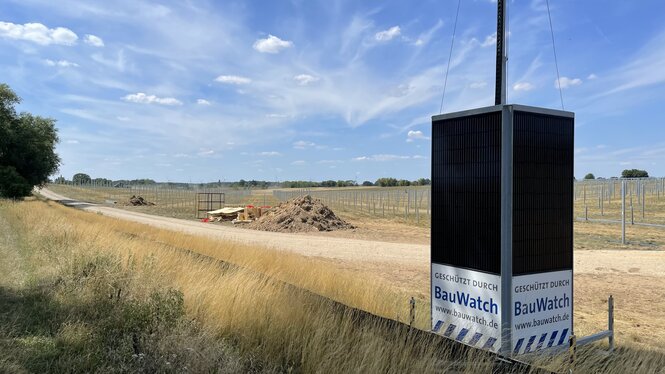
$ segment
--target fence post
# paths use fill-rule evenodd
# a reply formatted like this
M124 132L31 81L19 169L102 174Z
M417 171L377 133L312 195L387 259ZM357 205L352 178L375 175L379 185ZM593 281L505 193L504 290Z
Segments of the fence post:
M583 200L585 207L586 205L586 184L584 184L583 187Z
M626 193L625 188L626 190L626 184L625 180L621 182L621 206L622 240L622 245L626 245L626 237L625 233L626 223L626 200L625 202Z
M642 184L642 217L643 221L645 217L645 186L646 185Z
M585 204L585 221L588 221L588 208Z
M610 295L608 301L608 329L611 333L611 334L608 339L609 346L609 350L610 352L614 351L614 300L612 295Z
M416 189L415 194L415 206L416 220L418 225L420 220L419 213L419 208L420 202L418 198L418 192Z
M409 208L410 202L410 194L408 190L407 191L407 197L405 207L405 221L409 220L408 219Z
M631 193L630 200L630 205L631 221L631 225L634 225L634 214L633 197Z

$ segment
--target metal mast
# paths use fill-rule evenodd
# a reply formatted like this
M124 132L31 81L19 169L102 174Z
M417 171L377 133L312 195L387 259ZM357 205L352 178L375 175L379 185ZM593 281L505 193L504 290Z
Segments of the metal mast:
M495 94L495 105L506 104L506 65L507 59L505 45L506 38L505 27L506 1L502 0L497 0L497 23L496 46L496 71Z

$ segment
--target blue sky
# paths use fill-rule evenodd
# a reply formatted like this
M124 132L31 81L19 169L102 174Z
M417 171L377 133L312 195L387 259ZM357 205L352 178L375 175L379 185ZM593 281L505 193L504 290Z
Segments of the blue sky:
M0 81L8 83L24 100L19 109L56 118L62 141L57 149L64 161L60 172L69 179L76 171L113 179L146 177L162 181L333 179L373 180L384 175L410 179L429 176L431 115L438 114L455 16L457 1L160 1L116 0L100 1L4 0L0 13ZM550 0L565 108L576 113L576 177L592 172L599 176L616 176L625 168L647 169L652 175L665 176L665 1L594 1ZM545 1L512 1L509 6L508 103L561 108ZM493 105L495 5L491 0L462 1L443 112Z

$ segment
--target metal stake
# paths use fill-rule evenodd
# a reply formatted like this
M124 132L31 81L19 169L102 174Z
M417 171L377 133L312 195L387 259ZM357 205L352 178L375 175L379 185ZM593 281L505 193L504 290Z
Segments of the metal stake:
M621 206L622 240L622 245L626 245L626 230L625 232L626 226L626 203L625 199L626 193L625 188L626 190L626 182L622 180L621 185Z
M609 350L610 352L614 351L614 300L612 295L611 294L608 300L608 329L611 333L611 334L608 339L609 346Z

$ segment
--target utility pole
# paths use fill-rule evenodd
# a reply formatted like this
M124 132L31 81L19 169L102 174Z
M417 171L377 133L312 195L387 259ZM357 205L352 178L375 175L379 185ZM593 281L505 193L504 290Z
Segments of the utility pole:
M506 43L505 22L506 8L506 4L504 0L497 0L497 24L496 47L496 71L495 94L495 105L506 104L506 68L507 58L505 45Z

